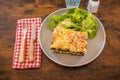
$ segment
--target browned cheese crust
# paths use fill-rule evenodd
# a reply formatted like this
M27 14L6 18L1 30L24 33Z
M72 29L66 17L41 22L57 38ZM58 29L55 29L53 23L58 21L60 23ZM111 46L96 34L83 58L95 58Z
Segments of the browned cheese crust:
M75 55L84 55L87 51L87 41L88 37L87 32L73 31L75 30L70 29L66 29L62 27L58 26L54 29L52 36L51 47L50 45L52 51L53 49L53 52L58 53L67 53Z

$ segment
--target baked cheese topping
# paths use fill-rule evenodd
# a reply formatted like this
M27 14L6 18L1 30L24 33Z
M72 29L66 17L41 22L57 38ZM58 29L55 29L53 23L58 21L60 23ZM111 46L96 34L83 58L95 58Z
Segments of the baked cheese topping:
M88 36L87 32L85 32L75 31L70 29L66 29L60 26L57 26L54 30L53 32L51 45L51 49L54 49L59 50L59 49L63 50L67 50L71 52L77 52L75 53L80 52L81 52L85 54L87 51L87 42Z

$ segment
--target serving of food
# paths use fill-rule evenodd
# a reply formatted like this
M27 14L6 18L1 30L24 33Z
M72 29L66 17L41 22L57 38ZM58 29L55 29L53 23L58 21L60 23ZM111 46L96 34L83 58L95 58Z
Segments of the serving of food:
M52 38L51 46L51 50L55 53L64 53L62 54L66 53L76 55L84 55L87 51L87 44L88 36L93 39L96 35L98 27L98 25L97 21L94 17L93 15L82 9L78 8L73 8L71 9L66 13L59 15L55 15L57 14L50 16L49 20L51 21L47 23L49 24L47 25L49 29L53 31Z
M81 66L86 64L89 63L97 58L101 53L104 47L106 39L106 36L104 28L102 24L98 18L92 14L83 9L78 8L66 9L68 8L64 8L55 11L48 15L43 21L40 29L39 36L39 40L41 47L41 48L46 56L50 59L56 63L61 65L70 67Z
M53 32L51 46L51 51L52 49L54 53L63 53L64 54L65 53L75 55L84 55L87 51L87 39L88 37L87 32L85 32L75 31L70 29L66 29L62 27L59 25L54 29L54 31Z

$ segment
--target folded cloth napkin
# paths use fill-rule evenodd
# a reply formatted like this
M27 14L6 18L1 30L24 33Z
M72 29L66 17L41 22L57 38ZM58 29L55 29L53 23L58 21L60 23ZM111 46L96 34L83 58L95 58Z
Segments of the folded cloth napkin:
M39 36L39 31L41 24L42 20L41 22L41 18L28 18L26 19L19 19L17 22L16 35L16 39L14 49L13 59L12 64L12 68L20 69L35 68L40 68L41 62L41 50L39 42L39 38L38 40ZM32 30L31 31L32 27L32 23L36 23L36 38L34 44L35 47L34 48L35 52L34 50L34 55L35 59L34 62L30 62L28 58L28 54L30 43L31 32ZM23 63L20 63L18 62L20 51L21 42L23 33L22 32L23 26L23 22L27 25L28 29L27 28L26 38L26 42L25 55L25 59Z

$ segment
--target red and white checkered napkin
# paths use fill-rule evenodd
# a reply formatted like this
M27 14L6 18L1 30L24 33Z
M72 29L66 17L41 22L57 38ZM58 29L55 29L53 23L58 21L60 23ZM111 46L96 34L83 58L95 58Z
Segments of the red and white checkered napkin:
M14 49L13 60L12 64L12 68L22 69L31 68L40 68L41 62L41 50L38 38L39 38L38 33L39 35L39 31L41 24L41 18L28 18L26 19L19 19L17 22L16 37L16 39ZM23 26L23 22L26 23L27 27L28 25L28 29L26 35L26 42L25 57L25 61L23 63L19 63L18 61L20 50L21 42L23 33L22 32ZM28 53L30 44L31 32L32 27L32 23L36 23L36 39L34 43L34 47L35 45L34 50L35 50L34 54L35 58L34 62L30 62L28 58Z

